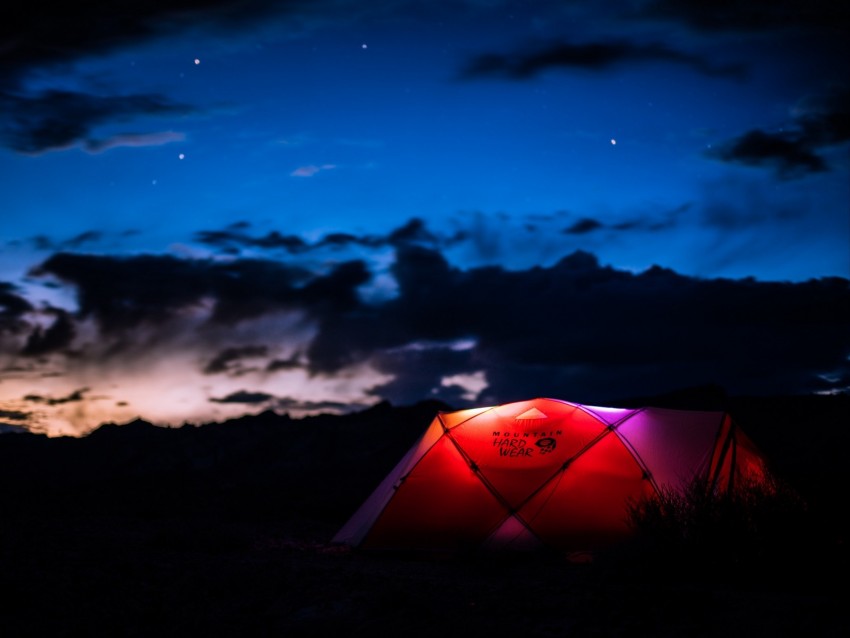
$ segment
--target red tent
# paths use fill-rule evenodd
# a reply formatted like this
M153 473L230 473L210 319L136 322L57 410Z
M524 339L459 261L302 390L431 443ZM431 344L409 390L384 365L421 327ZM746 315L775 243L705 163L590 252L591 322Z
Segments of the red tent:
M371 549L418 549L433 550L554 548L567 551L595 550L629 535L628 505L666 489L682 491L695 479L705 479L714 490L730 490L743 481L758 480L766 475L765 463L755 447L725 412L679 410L656 408L623 409L586 406L544 397L497 406L438 413L427 430L334 537L334 542Z

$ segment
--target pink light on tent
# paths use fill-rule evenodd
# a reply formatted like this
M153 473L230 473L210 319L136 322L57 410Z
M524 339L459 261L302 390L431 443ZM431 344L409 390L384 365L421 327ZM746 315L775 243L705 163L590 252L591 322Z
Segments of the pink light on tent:
M634 410L585 406L554 399L541 398L493 407L438 414L421 438L336 535L334 540L371 549L424 549L446 551L481 548L498 549L531 549L542 545L568 551L591 551L622 539L630 533L629 507L668 488L683 493L695 478L710 478L711 484L726 490L741 481L764 477L767 469L759 452L724 412L674 410L648 407Z

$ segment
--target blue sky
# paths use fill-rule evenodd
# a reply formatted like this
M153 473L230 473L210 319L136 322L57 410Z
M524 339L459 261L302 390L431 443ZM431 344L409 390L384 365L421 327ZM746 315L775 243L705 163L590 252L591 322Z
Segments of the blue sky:
M829 2L500 2L296 2L210 0L146 4L99 2L63 10L35 0L7 9L0 32L0 182L4 195L0 261L0 417L6 426L67 433L138 415L166 423L221 418L266 407L304 413L437 397L462 407L547 393L571 401L598 402L695 383L719 383L732 392L842 391L847 385L847 279L850 269L849 90L840 60L847 54L848 10ZM607 319L613 311L626 323L649 302L656 319L619 343L616 356L588 355L582 343L560 343L554 325L528 326L545 345L510 346L495 317L465 306L486 281L494 295L520 293L543 274L549 279L546 306L567 331L577 331L572 294ZM734 349L714 359L696 347L688 363L668 364L672 316L657 309L668 303L712 339L766 340L744 356ZM784 361L769 349L768 339L803 342L799 356ZM708 303L721 288L729 316L714 322ZM437 306L477 320L448 321ZM591 275L591 293L573 280ZM594 322L619 334L623 325ZM603 334L581 326L597 344ZM620 281L617 292L597 282ZM507 305L542 303L511 298ZM221 282L239 280L236 293ZM769 306L786 318L764 315Z

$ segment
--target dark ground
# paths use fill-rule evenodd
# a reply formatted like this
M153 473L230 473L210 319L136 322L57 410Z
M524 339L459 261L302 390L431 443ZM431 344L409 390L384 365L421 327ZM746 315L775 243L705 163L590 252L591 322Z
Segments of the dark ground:
M676 553L644 539L596 555L589 563L554 554L445 556L371 555L330 544L333 535L444 406L428 402L409 407L380 406L346 417L319 416L297 421L270 413L196 428L162 429L140 421L120 426L106 425L81 440L16 433L0 436L0 592L0 636L407 636L464 635L468 636L843 637L849 629L843 508L847 505L847 452L850 397L724 398L724 405L768 457L775 471L805 499L805 516L790 521L781 517L757 538L731 539ZM703 396L668 396L651 404L714 409Z

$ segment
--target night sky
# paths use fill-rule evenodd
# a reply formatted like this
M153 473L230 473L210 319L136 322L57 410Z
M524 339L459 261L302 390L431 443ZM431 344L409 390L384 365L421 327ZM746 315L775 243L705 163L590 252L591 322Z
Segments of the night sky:
M399 406L434 397L461 409L542 396L598 405L703 384L718 384L730 394L838 393L850 389L850 92L850 4L822 0L753 2L646 0L597 2L199 0L68 3L7 1L0 10L0 430L28 429L51 434L83 434L105 421L125 422L139 416L160 424L211 421L271 409L295 415L359 410L386 399Z

